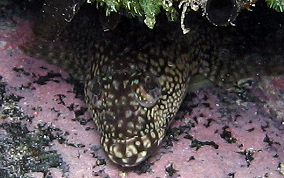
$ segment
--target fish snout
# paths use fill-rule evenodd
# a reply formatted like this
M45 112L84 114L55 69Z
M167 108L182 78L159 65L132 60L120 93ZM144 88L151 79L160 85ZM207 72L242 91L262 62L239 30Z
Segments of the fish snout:
M133 167L139 164L150 156L153 151L157 148L163 137L164 136L160 137L158 132L154 130L151 130L151 131L141 136L135 136L131 138L122 139L118 139L108 138L106 136L102 136L101 139L101 143L105 152L106 152L108 157L115 163L120 165L123 167Z

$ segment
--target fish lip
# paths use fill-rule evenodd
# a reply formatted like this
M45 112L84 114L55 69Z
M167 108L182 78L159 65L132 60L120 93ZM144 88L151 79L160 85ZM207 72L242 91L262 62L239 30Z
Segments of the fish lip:
M139 155L135 155L131 157L125 158L120 158L116 157L113 155L112 154L108 154L109 159L116 164L121 166L124 167L133 167L137 166L149 157L149 156L148 152L144 151L142 152L140 152Z
M123 167L134 167L138 165L149 157L156 149L161 141L163 137L155 138L152 137L154 132L156 133L155 129L150 132L140 137L139 136L135 136L131 138L121 139L115 139L107 138L103 136L101 138L101 143L103 147L104 150L111 161ZM150 133L153 132L152 134Z

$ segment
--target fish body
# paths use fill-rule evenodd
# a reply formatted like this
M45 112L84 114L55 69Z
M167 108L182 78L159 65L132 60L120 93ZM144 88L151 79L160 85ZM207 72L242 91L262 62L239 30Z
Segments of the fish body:
M127 20L119 25L114 31L105 32L92 25L88 30L81 32L84 33L95 33L89 36L74 34L70 34L69 31L79 33L79 31L73 31L74 25L56 41L62 45L50 45L49 41L35 39L35 42L24 45L20 48L31 56L43 57L46 61L60 66L84 83L85 100L99 132L101 133L101 144L108 156L113 162L125 167L131 167L137 165L146 159L161 142L185 95L191 76L198 72L199 64L198 59L193 60L191 49L188 45L188 42L178 36L172 38L166 36L176 33L182 34L180 28L168 34L169 30L151 30L142 24L136 25L133 20ZM49 48L44 55L38 48L39 46L43 49Z
M74 19L66 29L54 42L44 41L39 38L22 46L21 49L31 56L38 56L50 63L58 65L84 83L85 98L90 112L101 135L101 144L110 159L115 163L125 167L131 167L139 164L152 154L159 145L164 137L166 131L178 110L185 95L190 81L195 74L199 73L222 86L233 86L239 79L260 74L264 71L263 60L239 60L243 54L239 54L238 47L230 47L230 41L226 40L231 36L222 36L223 32L217 32L221 29L197 20L191 24L191 32L185 35L180 31L178 23L170 23L165 20L158 24L152 31L141 23L130 19L122 19L115 29L107 32L100 27L98 18L91 19L77 14L79 20ZM244 65L250 61L252 67Z

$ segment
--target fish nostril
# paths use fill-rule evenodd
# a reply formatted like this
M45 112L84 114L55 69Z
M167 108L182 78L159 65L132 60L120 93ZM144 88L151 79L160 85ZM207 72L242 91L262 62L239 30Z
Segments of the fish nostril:
M138 154L138 152L137 148L133 145L130 145L126 147L125 156L127 157L131 157Z

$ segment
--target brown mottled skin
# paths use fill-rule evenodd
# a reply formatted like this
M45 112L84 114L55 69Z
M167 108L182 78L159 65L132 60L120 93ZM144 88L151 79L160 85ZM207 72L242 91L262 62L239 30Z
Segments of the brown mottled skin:
M252 59L244 57L247 50L251 50L253 43L245 43L250 41L251 29L242 29L249 21L240 22L236 27L215 27L201 18L200 14L189 14L187 20L191 32L183 36L178 23L167 22L162 16L153 30L148 29L143 23L135 19L122 18L114 30L103 31L97 13L93 19L85 15L81 10L67 27L54 42L43 40L39 37L21 47L28 55L39 57L49 62L60 66L85 84L85 97L91 114L101 135L101 143L106 153L113 162L125 167L136 166L147 158L160 144L186 93L187 87L193 76L198 73L223 86L233 86L240 79L261 74L275 64L275 61L264 59Z

